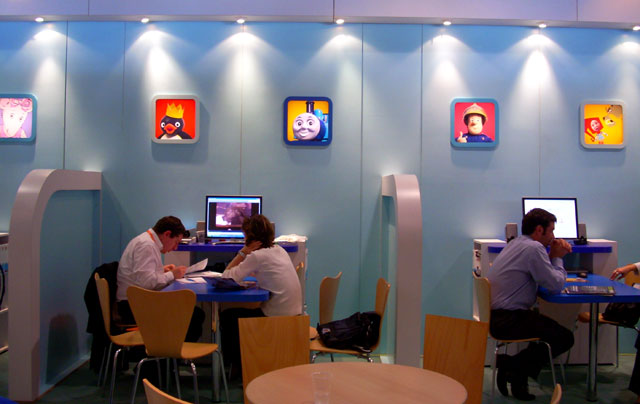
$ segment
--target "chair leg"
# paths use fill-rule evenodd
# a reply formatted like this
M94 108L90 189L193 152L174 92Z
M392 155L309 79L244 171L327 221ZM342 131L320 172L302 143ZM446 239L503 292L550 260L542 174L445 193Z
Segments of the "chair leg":
M173 358L174 369L174 373L175 377L176 385L178 396L181 400L181 390L179 376L179 369L176 358Z
M105 374L105 379L107 371L103 371L104 366L107 366L108 366L108 361L105 365L105 360L109 354L110 357L110 351L112 343L110 343L108 347L106 345L103 351L103 354L100 366L98 378L98 382L97 386L100 387L104 384L102 384L102 378L104 372ZM109 352L107 355L107 351L109 351Z
M546 345L548 349L550 367L551 367L552 376L553 384L554 389L556 384L557 384L553 360L551 347L550 346L547 342L543 341L539 341L539 343L542 343Z
M151 359L149 358L144 358L140 360L136 366L136 370L134 380L133 389L130 404L134 404L136 393L137 387L140 371L142 364L146 361Z
M224 362L223 360L222 353L218 350L214 351L214 354L217 354L219 358L220 368L225 391L226 399L227 404L230 402L229 395L228 387L226 377L224 366ZM212 374L214 373L212 368Z
M117 361L119 353L123 350L122 349L121 347L120 349L116 350L113 360L113 365L111 383L109 397L109 404L113 404L113 397L115 385L115 381L117 365ZM106 374L105 376L105 384L106 382Z
M334 357L332 353L330 353L330 356L331 362L334 362Z
M491 364L492 370L492 382L490 399L489 403L493 403L493 401L495 393L496 379L497 365L497 358L500 346L500 344L496 341L494 352L494 356ZM505 352L506 350L506 345L505 347Z
M199 396L197 378L197 374L195 365L193 361L189 361L190 363L191 368L193 376L194 390L194 395L195 397L194 402L195 404L199 404Z

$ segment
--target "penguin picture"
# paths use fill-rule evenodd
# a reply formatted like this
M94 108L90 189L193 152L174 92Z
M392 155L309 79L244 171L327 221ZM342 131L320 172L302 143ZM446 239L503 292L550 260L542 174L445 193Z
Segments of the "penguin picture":
M153 135L152 139L155 143L176 144L187 144L197 142L199 138L198 121L198 99L194 96L174 96L158 96L154 97L153 106Z

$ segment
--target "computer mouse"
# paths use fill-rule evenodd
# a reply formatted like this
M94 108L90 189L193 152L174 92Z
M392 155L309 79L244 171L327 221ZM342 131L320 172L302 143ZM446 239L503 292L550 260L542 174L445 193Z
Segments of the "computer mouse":
M587 272L580 272L576 275L578 275L578 277L583 278L587 278Z

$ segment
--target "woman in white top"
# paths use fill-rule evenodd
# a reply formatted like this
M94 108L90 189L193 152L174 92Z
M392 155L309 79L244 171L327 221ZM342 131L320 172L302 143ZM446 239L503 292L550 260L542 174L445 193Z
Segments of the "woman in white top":
M270 298L257 309L235 308L224 310L220 316L223 353L226 361L232 364L233 374L239 375L240 365L239 339L238 332L238 318L273 316L288 316L301 314L302 305L301 289L298 277L292 262L285 250L274 242L275 235L273 225L264 215L255 215L243 221L242 228L245 238L245 245L231 261L221 276L227 278L232 278L237 282L241 281L248 276L255 276L259 287L270 291Z

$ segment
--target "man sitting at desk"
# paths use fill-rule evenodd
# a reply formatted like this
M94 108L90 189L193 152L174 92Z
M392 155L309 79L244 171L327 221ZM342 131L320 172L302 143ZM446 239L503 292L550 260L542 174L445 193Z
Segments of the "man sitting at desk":
M116 296L118 313L123 322L134 325L135 321L128 302L126 293L129 286L138 286L146 289L155 290L162 289L174 280L185 276L186 266L164 265L161 255L175 250L186 232L181 220L173 216L164 216L152 228L139 235L129 242L119 262L117 274L117 291ZM185 340L191 342L197 341L202 333L202 323L204 319L204 312L196 305Z
M538 286L543 286L553 293L562 291L566 280L566 272L563 266L562 257L571 251L571 245L564 240L554 238L556 216L542 209L537 208L527 212L522 221L522 235L508 243L490 267L487 277L491 285L491 310L490 329L493 336L500 339L514 339L539 338L551 346L552 356L556 357L569 349L573 344L574 340L572 332L532 308L536 302ZM536 398L528 390L527 377L537 378L542 365L548 361L548 352L545 345L531 342L527 348L513 356L499 355L497 362L498 371L497 384L502 395L508 396L507 382L511 383L511 392L516 399L528 401ZM545 247L551 247L548 253Z
M245 245L231 261L221 276L228 278L232 278L238 283L248 276L255 276L259 287L270 291L270 298L262 304L260 308L253 309L245 308L232 308L222 311L220 318L220 322L222 337L222 347L225 360L232 365L232 376L240 375L241 364L240 359L238 318L274 316L288 316L301 314L302 306L302 299L300 283L292 262L288 254L281 246L274 244L275 232L273 226L267 217L257 214L243 220L242 229L245 236Z

